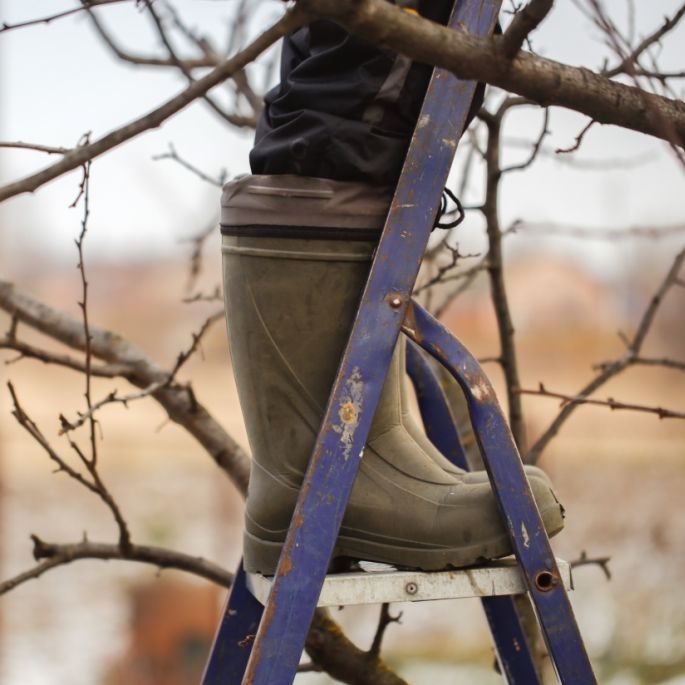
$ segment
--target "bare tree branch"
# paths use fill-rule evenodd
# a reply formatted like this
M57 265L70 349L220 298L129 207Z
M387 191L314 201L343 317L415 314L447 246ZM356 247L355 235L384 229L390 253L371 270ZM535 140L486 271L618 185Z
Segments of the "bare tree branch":
M627 349L622 357L612 362L604 364L598 374L576 394L572 396L574 400L566 402L557 416L533 445L524 459L527 463L535 463L549 443L557 434L565 422L582 402L583 398L587 398L612 378L634 363L640 356L642 345L651 327L659 307L669 289L677 284L680 270L685 260L685 247L676 256L668 272L650 301L639 323L635 334L632 339L627 341Z
M446 68L461 78L484 81L508 91L519 94L544 106L556 105L580 112L601 123L610 123L670 141L668 133L664 131L661 120L667 119L681 142L685 139L685 103L646 92L638 87L625 85L583 68L573 67L521 51L511 61L500 48L502 38L480 38L444 27L417 16L412 16L384 0L299 0L299 5L317 15L332 19L366 40L409 56L418 61ZM659 112L659 119L655 121L654 112Z
M225 472L241 492L245 493L249 474L249 458L242 449L197 399L189 386L176 384L156 389L151 395L167 412L171 420L183 426L202 446ZM77 320L18 291L9 283L0 281L0 308L31 327L74 349L85 350L85 344L82 325ZM91 348L94 356L109 364L125 367L126 371L120 375L138 388L144 389L167 378L169 372L156 365L145 353L130 342L109 331L91 326Z
M161 39L168 53L171 61L182 73L190 84L194 84L195 80L190 70L178 56L175 51L168 36L161 19L155 10L151 0L143 0L146 6ZM254 115L250 116L244 116L234 113L228 112L213 98L209 94L205 93L202 98L210 107L213 111L230 124L239 127L250 127L254 128L256 125L256 118Z
M109 404L117 403L122 404L126 407L132 402L152 396L157 391L172 384L179 370L198 348L201 340L213 323L224 318L223 309L207 318L198 332L192 334L193 341L189 349L180 353L174 366L165 380L154 383L138 392L120 396L116 390L111 392L101 400L90 404L86 412L79 412L77 420L69 421L62 416L62 433L74 431L87 421L91 421L98 410Z
M601 73L607 77L613 77L622 73L626 73L631 69L635 70L641 55L652 46L660 41L663 36L676 27L685 14L685 2L671 18L666 17L663 24L656 30L640 42L631 53L627 56L615 67L604 69Z
M405 681L390 670L380 658L358 648L341 633L339 627L332 620L328 612L317 608L305 646L306 652L314 662L320 664L331 677L342 682L358 685L408 685Z
M131 544L124 555L119 545L86 541L77 543L59 544L45 542L33 534L32 538L34 545L33 554L38 564L32 568L0 583L0 595L7 593L25 582L38 578L51 569L84 559L121 560L145 563L161 568L171 568L188 572L227 588L232 585L233 575L215 564L200 557L195 557L167 549L152 546Z
M99 497L105 504L112 514L119 530L119 541L118 546L123 554L129 549L131 543L129 529L118 505L98 474L96 461L87 458L71 440L69 445L73 447L93 480L89 480L65 461L49 443L37 425L26 413L20 405L16 392L12 384L8 382L8 386L14 405L13 414L18 422L45 451L51 460L57 464L57 471L65 473L74 480Z
M176 66L170 57L153 57L141 55L136 55L126 51L120 47L98 18L97 13L88 10L88 14L96 31L115 56L121 60L137 66L168 67L174 67ZM199 68L212 68L218 66L222 61L222 57L215 53L209 54L205 51L202 57L194 58L187 58L183 60L184 66L188 69L193 70Z
M685 154L682 149L685 145L685 135L678 131L671 119L660 110L650 98L646 90L643 90L639 79L636 75L633 62L626 56L624 46L626 42L606 14L599 0L586 0L592 9L594 22L606 35L609 44L622 61L626 73L632 80L641 95L645 110L651 117L662 132L661 137L669 143L676 157L685 170ZM685 11L685 4L679 12L680 17Z
M209 59L214 58L219 63L222 59L221 55L211 44L207 38L196 35L181 19L175 8L169 3L164 3L170 15L173 25L202 51ZM242 36L248 13L248 6L254 10L254 0L241 0L233 18L228 46L224 54L231 54L234 50L238 50L243 43ZM262 96L257 94L250 85L245 70L233 74L232 81L238 91L246 100L257 117L261 111L263 105Z
M59 162L23 179L6 185L0 188L0 202L16 195L34 191L50 181L82 165L88 161L150 129L158 127L166 120L244 67L282 36L291 32L308 21L309 17L306 13L295 7L257 38L246 48L196 81L185 90L154 110L134 121L113 131L92 143L83 146L66 155Z
M21 427L25 429L38 444L44 449L48 456L57 466L57 472L63 472L95 494L99 494L96 485L87 479L80 473L68 464L53 448L38 426L24 411L20 403L15 389L12 383L8 381L7 386L13 402L13 415Z
M503 272L502 237L499 215L499 186L502 176L500 161L500 141L502 121L507 111L513 106L511 100L505 100L495 114L484 116L488 132L486 152L486 166L487 170L486 193L483 208L489 244L487 259L487 270L490 278L492 302L495 310L499 337L501 365L506 381L509 421L513 436L520 452L524 454L526 446L525 424L521 397L512 390L520 386L514 333L515 331L509 307Z
M152 546L132 544L124 555L118 545L86 541L78 543L60 544L46 542L33 535L34 556L39 563L32 568L0 583L0 596L29 581L38 578L50 570L80 560L121 560L148 564L162 569L171 568L191 573L223 587L230 588L234 578L233 574L205 559L167 549ZM387 668L382 660L358 648L346 638L337 624L333 621L325 610L317 609L304 647L319 667L343 682L358 685L408 685L404 681Z
M529 156L527 159L520 163L508 166L501 169L501 174L505 174L511 172L524 170L530 167L535 161L540 153L541 147L545 137L551 132L548 127L549 123L549 108L544 108L543 118L543 122L539 136L533 145Z

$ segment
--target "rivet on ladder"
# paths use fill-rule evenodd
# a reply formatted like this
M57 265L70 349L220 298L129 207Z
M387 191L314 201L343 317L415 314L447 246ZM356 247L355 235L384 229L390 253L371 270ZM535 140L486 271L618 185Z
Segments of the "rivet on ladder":
M388 299L389 304L392 308L397 309L401 307L403 301L401 297L401 296L394 294L396 295L390 295Z
M408 582L405 586L405 592L410 595L415 595L418 591L418 585L414 582Z

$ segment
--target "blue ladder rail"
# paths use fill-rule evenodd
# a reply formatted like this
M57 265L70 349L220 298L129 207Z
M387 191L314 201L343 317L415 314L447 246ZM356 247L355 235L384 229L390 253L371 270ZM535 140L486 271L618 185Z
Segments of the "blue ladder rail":
M529 594L535 607L546 644L560 681L565 684L596 683L566 591L563 586L551 547L524 473L520 457L492 386L477 361L455 337L417 303L410 303L402 329L405 334L443 365L460 385L467 399L470 417L482 457L509 533L517 560L523 570ZM510 682L523 683L538 681L523 678L524 669L529 668L527 650L517 651L518 645L512 650L513 641L520 625L514 608L505 606L511 598L489 598L483 603L495 637L501 662ZM500 632L504 622L508 622L512 631L508 636Z
M407 372L415 389L421 415L428 438L443 455L459 468L469 471L469 466L454 418L441 386L427 361L415 345L407 344ZM540 685L540 678L522 625L513 598L508 596L482 597L481 602L489 625L501 670L508 683L518 683L528 685ZM452 372L460 373L453 367Z
M589 685L596 683L563 586L557 583L558 572L513 440L492 392L481 390L488 401L484 403L475 398L470 383L483 372L464 348L424 312L409 301L459 139L462 134L477 84L461 80L439 68L433 73L376 254L303 483L267 603L262 612L249 597L240 569L204 675L203 685L290 685L294 680L305 641L402 323L407 334L450 369L467 394L471 416L489 474L561 682L570 685ZM480 36L492 34L502 0L457 0L449 24L453 29Z

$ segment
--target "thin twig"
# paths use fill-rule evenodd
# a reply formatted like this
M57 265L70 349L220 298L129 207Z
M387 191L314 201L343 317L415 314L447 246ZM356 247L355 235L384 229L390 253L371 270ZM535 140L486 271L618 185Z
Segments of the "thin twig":
M611 580L612 576L609 567L610 557L604 557L590 558L587 554L585 550L583 550L579 558L576 560L569 562L572 569L573 568L577 568L582 566L595 565L600 567L607 580Z
M643 87L635 71L635 61L630 55L626 55L624 47L620 42L625 42L613 23L607 16L599 0L587 0L594 14L593 18L596 25L605 33L609 45L621 60L622 71L631 78L641 97L645 110L662 132L662 138L668 142L674 155L685 170L685 154L682 149L685 144L685 136L679 134L670 118L666 116L659 108L655 106L648 93ZM685 14L685 3L671 20L666 20L661 35L676 25ZM653 35L660 35L660 30Z
M625 171L643 166L658 159L658 155L655 150L648 151L628 157L602 158L580 158L573 156L565 156L556 152L557 148L542 145L537 155L546 157L566 166L581 170L596 171L616 170ZM530 148L534 145L534 141L521 137L503 136L502 142L505 147Z
M130 536L127 525L119 507L99 475L96 464L86 457L76 444L70 440L70 445L75 451L91 476L91 481L67 463L51 445L38 426L24 410L19 402L17 394L10 381L8 386L14 407L12 412L17 421L45 451L50 459L57 464L57 472L63 472L101 499L111 511L119 530L119 546L124 553L130 545Z
M217 302L223 300L221 289L221 287L217 285L212 292L199 292L182 299L182 302L188 304L200 302Z
M505 174L511 172L524 170L530 167L535 161L541 151L541 147L545 137L551 132L548 127L549 123L549 108L544 108L543 122L541 130L539 135L532 147L529 157L521 163L502 168L501 174Z
M564 154L571 153L577 151L580 147L583 141L585 136L593 125L597 123L594 119L590 119L590 120L584 127L576 137L574 142L571 146L564 148L557 148L555 151L556 154Z
M14 364L24 359L34 359L47 364L52 364L84 373L86 368L83 362L72 357L47 351L17 340L9 336L0 339L0 349L10 349L18 353L17 357L5 361L6 365ZM112 378L125 375L130 369L126 365L106 364L91 366L91 375L95 377Z
M558 236L579 239L615 242L628 239L644 239L652 241L666 239L685 234L685 224L666 226L636 226L620 230L556 224L550 223L521 222L518 223L516 231L525 234L552 236Z
M369 655L376 657L379 656L382 643L387 627L392 623L400 623L403 614L400 611L395 617L390 614L390 603L383 603L381 607L377 628L371 645L369 649Z
M199 36L182 21L175 7L169 3L165 3L173 24L177 29L199 48L208 59L214 59L218 64L223 56L214 48L206 37ZM254 11L254 0L241 0L237 10L234 14L227 48L223 53L227 55L242 46L242 28L248 16L248 6L250 11ZM252 109L255 119L259 116L263 105L263 96L255 92L248 81L247 74L243 70L234 74L232 82L236 89L245 99Z
M414 296L418 295L424 291L448 280L447 276L451 271L459 266L461 260L471 258L478 257L478 254L470 254L464 255L460 253L458 244L453 247L446 243L442 245L450 252L450 260L449 262L439 266L435 275L414 290ZM462 278L466 272L462 272L459 274Z
M120 396L117 390L111 391L103 399L89 405L87 412L79 412L76 420L68 421L65 417L61 417L61 435L75 430L88 421L93 421L95 413L103 407L112 404L121 404L127 408L130 403L152 396L161 389L171 386L181 368L198 349L201 340L213 323L224 318L223 309L210 315L205 321L198 332L192 334L192 344L188 349L180 352L173 367L166 378L155 382L138 392Z
M671 418L685 419L685 412L676 411L664 408L637 404L618 401L613 398L609 398L602 400L590 398L584 395L569 395L564 393L554 392L549 390L540 382L538 389L531 389L515 388L514 391L519 394L533 395L552 398L561 400L561 407L586 404L609 407L612 410L626 410L651 413L656 414L660 419Z
M121 60L137 66L145 66L167 68L176 66L170 57L155 57L133 54L122 49L115 41L98 18L97 13L93 12L88 9L88 15L96 31L103 41L117 58ZM205 52L202 57L194 58L190 58L183 60L184 64L188 69L209 68L217 67L222 61L222 56L215 53L210 54Z
M0 148L20 149L31 150L51 154L69 154L74 149L70 148L51 146L17 141L15 142L0 142Z
M178 155L174 145L170 142L168 145L168 152L153 156L152 159L154 161L170 159L178 163L183 167L200 178L202 180L216 187L221 188L226 181L227 173L225 169L221 169L219 176L215 178L210 176L199 169L183 158Z
M78 303L82 313L85 347L84 375L85 381L85 396L90 425L91 461L93 467L96 467L98 454L97 447L96 421L92 412L92 399L91 388L92 376L91 372L92 362L91 336L90 334L88 304L88 282L86 274L83 248L88 226L88 222L90 210L89 205L90 168L91 162L87 161L84 165L84 179L82 185L82 191L84 199L84 208L80 234L76 242L78 253L78 267L82 285L82 300Z
M633 365L652 366L658 366L681 371L685 371L685 361L681 361L668 358L658 358L636 357L633 361Z
M666 17L662 25L656 30L641 41L630 54L624 57L621 62L614 67L603 70L603 75L611 78L621 73L626 73L635 68L641 55L654 44L659 42L664 35L675 28L685 14L685 2L670 19Z
M57 466L56 472L63 472L95 494L99 494L96 485L90 481L68 464L51 445L38 426L24 410L19 401L17 393L12 383L8 381L7 385L13 402L13 407L12 414L23 429L44 449L48 456Z
M180 425L192 435L232 481L241 493L246 491L249 472L249 458L245 452L220 424L186 387L174 385L156 390L152 396L167 412L170 419ZM65 313L48 306L17 290L12 284L0 280L0 308L27 325L74 349L83 350L85 346L82 323ZM94 356L109 364L125 367L123 377L135 386L142 389L168 377L168 371L161 368L142 351L129 341L110 331L91 326L91 348Z
M178 56L175 51L168 36L161 19L155 10L151 0L143 0L146 6L164 46L167 50L170 59L174 66L176 66L186 78L190 85L196 82L190 70ZM246 117L236 113L231 113L226 110L211 96L207 93L202 95L202 99L209 105L211 109L226 121L231 124L238 127L253 127L257 124L254 116L250 116Z
M0 33L35 25L44 24L49 24L54 21L88 9L92 7L124 2L128 0L83 0L83 6L74 8L41 18L19 22L12 24L4 22L0 26Z
M505 32L501 39L503 52L510 59L516 56L523 44L529 36L539 25L551 10L553 5L553 0L530 0L527 5L515 13L513 20Z
M196 284L203 267L203 249L205 244L209 237L215 233L219 221L214 217L199 233L184 240L184 242L190 242L192 246L190 257L190 266L186 288L186 292L191 292L194 288Z

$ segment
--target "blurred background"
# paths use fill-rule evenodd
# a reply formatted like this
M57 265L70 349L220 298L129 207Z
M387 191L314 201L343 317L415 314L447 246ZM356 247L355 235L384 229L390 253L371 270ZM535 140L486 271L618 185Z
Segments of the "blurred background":
M523 172L506 176L501 185L501 226L522 220L525 226L504 240L506 280L516 331L522 386L574 394L594 376L593 365L620 357L625 348L617 332L632 335L647 305L685 242L685 174L664 142L611 127L593 126L574 155L555 154L555 149L570 146L588 120L573 113L552 108L548 136L535 163ZM549 472L568 511L566 528L553 542L558 555L568 560L609 557L610 580L597 564L577 567L572 599L601 683L628 685L685 683L685 595L678 590L685 575L685 421L589 406L579 408L543 454L540 464ZM194 239L217 224L219 189L171 159L152 159L174 148L182 158L213 179L247 172L252 130L232 127L201 103L195 103L161 127L96 159L91 168L90 217L84 252L89 276L91 321L132 341L166 369L220 302L183 302L195 293L212 293L219 284L218 230L211 230L202 246L202 268L196 280L190 279ZM27 685L178 685L198 682L225 592L187 575L119 561L78 561L45 574L0 597L0 682ZM185 87L175 70L135 66L114 57L83 12L53 22L0 33L0 140L71 147L89 130L93 139L156 106ZM149 397L125 407L115 404L100 411L102 474L120 504L137 542L168 546L233 569L240 556L242 498L198 444ZM11 417L11 400L3 382L0 392L0 581L33 566L31 533L49 541L117 540L110 514L96 497L60 472ZM68 208L78 193L81 172L73 172L28 195L0 204L0 279L76 317L81 290L74 239L79 235L82 208ZM403 613L402 624L390 626L384 645L388 661L411 683L498 683L491 646L478 602L393 606ZM84 379L77 373L28 360L13 363L16 353L0 349L2 381L11 379L25 408L48 437L60 446L58 414L74 417L83 407ZM223 323L217 322L179 376L192 381L196 395L237 441L248 448L235 392ZM599 34L573 3L562 3L533 37L535 51L562 62L597 68L608 54ZM485 273L443 311L442 319L480 359L498 355L497 332ZM641 367L627 370L597 393L626 402L685 411L683 372L675 369ZM163 54L159 39L143 8L124 1L98 10L104 24L126 49L137 54ZM645 355L685 360L685 289L671 288L645 342ZM197 0L177 5L184 24L224 46L240 6L237 0ZM526 160L543 124L539 108L520 108L508 115L504 131L504 164ZM0 185L25 176L56 159L34 151L0 148ZM0 24L39 18L73 7L73 2L0 0ZM367 606L332 612L360 647L371 643L379 609ZM472 212L451 239L463 254L482 255L488 246L480 214ZM558 400L525 396L527 432L533 441L559 412ZM657 0L635 7L636 35L647 35L678 8L677 1ZM684 31L679 27L663 41L658 60L664 68L682 69ZM283 10L276 0L254 5L243 34L253 36ZM275 49L248 71L259 92L274 81ZM461 198L466 205L483 201L483 167L475 164ZM94 398L128 390L125 381L96 381ZM630 20L630 2L609 7L621 26ZM485 366L502 396L503 381L495 364ZM321 674L306 674L298 682L315 684L332 682ZM57 344L27 332L27 339L57 350ZM457 187L466 152L461 151L452 182ZM232 95L219 87L217 97L229 104ZM191 55L193 46L181 40L179 52ZM0 313L0 328L9 329L10 317Z

